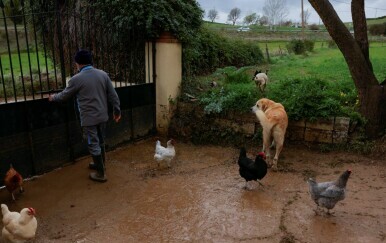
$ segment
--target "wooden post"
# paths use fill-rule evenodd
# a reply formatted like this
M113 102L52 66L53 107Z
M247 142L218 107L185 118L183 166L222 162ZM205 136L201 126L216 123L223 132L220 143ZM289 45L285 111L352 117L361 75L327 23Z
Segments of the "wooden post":
M266 44L266 49L267 61L270 62L270 58L268 48L267 42Z
M304 11L303 4L303 0L301 0L301 13L302 27L302 40L304 40L304 29L305 27L304 24L305 26L304 21Z

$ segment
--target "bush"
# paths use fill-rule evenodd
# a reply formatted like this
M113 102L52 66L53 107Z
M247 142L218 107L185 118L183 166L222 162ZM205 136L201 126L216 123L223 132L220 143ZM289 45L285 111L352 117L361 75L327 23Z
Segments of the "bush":
M204 105L204 109L205 113L209 114L214 113L221 113L229 111L229 110L248 111L253 104L258 100L261 95L258 91L247 72L250 68L247 67L236 70L232 67L233 68L226 68L216 71L215 76L220 72L222 72L224 76L223 79L223 85L216 88L211 89L207 92L202 94L200 98L200 103Z
M357 98L354 94L355 89L352 83L331 83L326 81L313 78L306 78L302 79L287 79L271 83L269 87L268 98L278 102L282 103L286 110L290 119L297 120L304 118L312 120L320 117L347 116L358 119L359 117L355 109Z
M313 52L315 42L310 40L303 40L305 41L299 40L292 40L291 42L287 44L287 49L289 53L293 53L297 55L302 54L303 54L307 51L311 52L312 50Z
M305 53L305 49L304 42L303 42L300 40L291 40L290 43L287 44L287 49L289 53L295 53L297 55Z
M129 31L134 28L144 33L146 37L150 39L158 37L162 32L166 31L170 32L183 42L187 41L194 36L194 33L199 29L202 24L203 11L196 1L187 1L183 0L165 1L141 0L116 0L112 1L98 0L93 0L91 5L93 6L97 15L99 23L108 23L119 28L120 33L116 33L110 38L117 38L125 42L123 31Z
M196 37L191 39L188 43L184 44L183 51L183 71L185 76L202 75L212 72L217 68L221 67L232 66L239 67L260 64L265 60L262 52L257 43L253 42L250 42L238 39L234 40L220 36L220 35L204 27L202 27L198 32Z
M319 30L319 26L315 24L311 24L309 27L310 30L315 30L313 31Z
M386 21L385 23L379 24L374 24L369 27L369 31L371 35L386 35Z
M311 40L304 40L304 44L306 51L311 52L312 52L314 48L315 42Z
M328 43L328 48L337 48L337 45L334 40L329 40Z

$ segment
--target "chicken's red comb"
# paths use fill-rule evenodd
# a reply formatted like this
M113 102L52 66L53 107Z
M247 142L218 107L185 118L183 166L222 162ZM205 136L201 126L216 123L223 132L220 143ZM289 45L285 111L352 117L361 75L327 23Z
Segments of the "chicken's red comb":
M259 156L263 158L264 159L266 159L266 156L264 152L259 152L258 155Z
M31 215L35 215L36 213L35 209L31 207L28 207L28 213Z

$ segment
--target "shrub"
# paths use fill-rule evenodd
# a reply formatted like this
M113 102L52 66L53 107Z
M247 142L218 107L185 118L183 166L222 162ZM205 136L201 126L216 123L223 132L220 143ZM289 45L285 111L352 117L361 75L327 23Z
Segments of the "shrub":
M291 40L290 43L287 44L287 49L289 53L295 53L297 55L305 53L305 49L304 42L303 42L300 40Z
M312 52L314 48L315 42L311 40L304 40L304 44L306 51L311 52Z
M369 31L371 35L386 35L386 21L385 23L379 24L374 24L369 27Z
M289 53L295 53L296 55L303 54L307 51L311 52L312 50L313 52L315 42L311 40L303 40L305 41L299 40L291 40L291 42L287 44L287 49Z
M309 27L310 30L315 30L313 31L319 30L319 26L315 24L311 24Z
M337 45L334 40L329 40L328 43L328 48L337 48Z
M305 78L303 79L286 79L271 83L269 87L268 98L283 104L287 111L289 118L293 120L298 120L304 118L312 120L320 117L343 116L358 117L358 114L355 110L356 97L349 92L356 89L347 83L343 84L337 84L313 78ZM341 95L345 90L348 95Z
M238 39L234 40L221 36L217 33L206 28L202 27L197 33L196 38L191 39L188 43L184 44L183 51L183 71L185 76L198 75L203 75L212 72L218 67L233 66L239 67L260 64L265 60L262 52L257 43Z
M207 92L202 94L200 98L200 103L204 105L204 111L208 114L215 113L219 113L226 112L230 110L248 111L250 108L257 100L261 96L257 89L255 85L246 71L251 68L246 67L238 70L233 68L226 68L221 70L217 70L215 74L221 72L222 72L224 76L223 85L219 87L211 89Z
M225 73L225 81L228 83L250 83L251 81L251 77L245 72L250 68L246 67L244 67L237 70L238 69L231 71L226 69L224 70L228 70Z

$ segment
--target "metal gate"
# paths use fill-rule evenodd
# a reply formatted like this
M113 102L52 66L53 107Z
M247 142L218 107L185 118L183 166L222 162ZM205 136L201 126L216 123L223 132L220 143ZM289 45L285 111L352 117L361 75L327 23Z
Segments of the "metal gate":
M78 49L89 49L93 54L94 66L109 73L121 101L122 118L120 123L109 123L107 129L107 146L111 148L122 143L140 139L152 135L156 132L155 117L155 50L155 44L146 40L143 31L129 28L118 29L107 21L100 22L101 16L92 6L80 5L80 1L53 1L49 0L7 1L0 0L1 11L0 16L0 171L3 176L11 164L25 177L49 171L88 153L86 145L82 140L81 130L76 112L75 101L61 104L48 102L47 98L49 93L60 91L66 87L66 81L76 72L72 57ZM106 13L102 16L106 20Z

